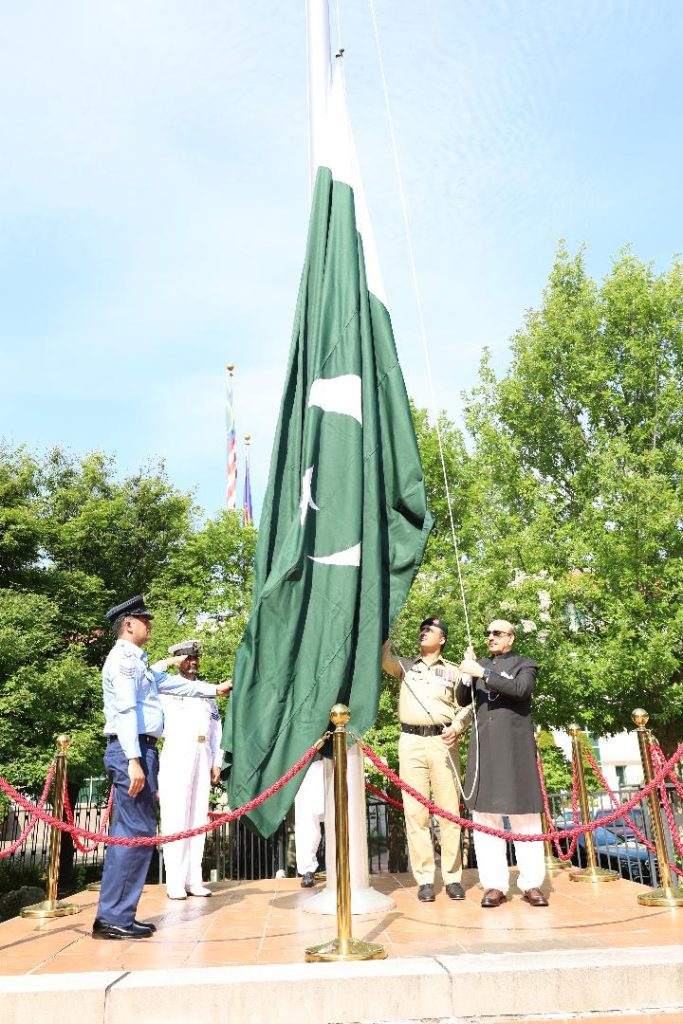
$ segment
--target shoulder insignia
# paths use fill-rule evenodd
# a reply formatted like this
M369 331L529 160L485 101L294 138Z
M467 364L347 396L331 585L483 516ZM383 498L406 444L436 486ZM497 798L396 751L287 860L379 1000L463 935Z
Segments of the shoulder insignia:
M211 712L211 716L212 720L220 720L220 714L217 708L213 708Z

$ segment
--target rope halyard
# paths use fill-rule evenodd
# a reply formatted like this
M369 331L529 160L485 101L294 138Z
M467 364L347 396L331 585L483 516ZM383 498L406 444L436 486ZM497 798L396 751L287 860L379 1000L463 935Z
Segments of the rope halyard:
M418 276L405 190L398 149L387 80L376 14L373 0L369 0L369 5L387 114L392 151L398 183L400 203L406 238L410 268L415 292L420 337L424 353L430 391L431 411L434 418L440 459L444 482L451 536L455 557L468 646L473 646L468 609L461 566L461 559L453 515L451 494L449 485L439 418L436 412L437 405L431 359L427 337L422 298Z

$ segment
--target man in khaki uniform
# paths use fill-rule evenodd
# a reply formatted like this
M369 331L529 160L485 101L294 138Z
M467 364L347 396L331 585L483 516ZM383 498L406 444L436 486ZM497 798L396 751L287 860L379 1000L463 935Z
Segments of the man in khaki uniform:
M445 661L442 654L448 635L448 624L439 617L430 617L421 622L419 639L420 653L416 659L398 658L391 653L388 640L383 647L382 664L384 671L400 680L399 713L401 732L399 743L399 771L402 779L428 799L432 792L435 803L452 813L459 813L459 797L454 771L457 760L457 741L472 721L472 706L460 707L455 698L455 687L461 678L457 665ZM403 792L404 811L411 867L418 886L418 899L423 902L434 902L435 861L430 829L429 811L412 797ZM460 827L440 817L441 853L441 871L447 895L452 899L463 899Z

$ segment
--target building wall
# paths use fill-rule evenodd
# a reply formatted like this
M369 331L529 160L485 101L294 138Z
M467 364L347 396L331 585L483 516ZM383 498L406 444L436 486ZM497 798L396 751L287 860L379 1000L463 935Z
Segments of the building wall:
M611 736L597 739L598 760L601 770L611 788L616 788L621 785L642 785L644 781L637 740L635 732L624 732ZM567 758L571 760L571 737L561 730L552 730L553 737ZM594 747L596 743L594 737L589 737Z

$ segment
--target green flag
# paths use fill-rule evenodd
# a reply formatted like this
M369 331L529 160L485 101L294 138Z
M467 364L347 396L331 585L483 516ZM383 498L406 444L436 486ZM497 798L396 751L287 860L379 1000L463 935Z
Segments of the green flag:
M367 286L362 241L356 225L353 189L321 166L318 171L286 380L257 543L253 610L235 662L234 685L222 744L231 765L229 793L231 807L239 807L281 777L327 728L330 709L338 700L350 706L352 728L362 734L376 719L381 680L381 646L401 608L419 566L432 524L409 406L387 310ZM272 833L281 822L302 780L300 775L249 816L264 836Z

